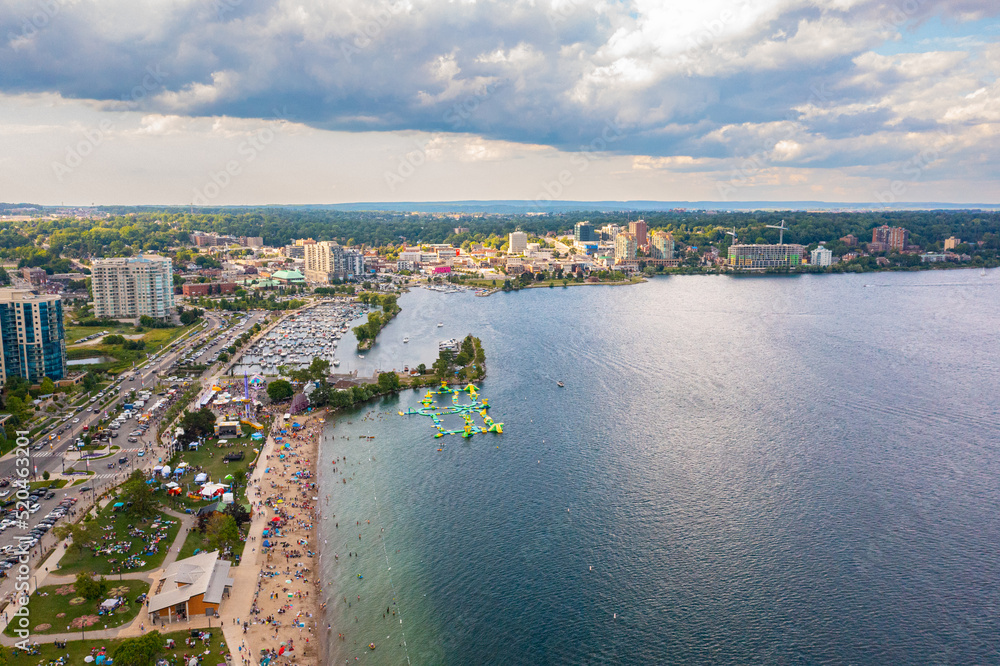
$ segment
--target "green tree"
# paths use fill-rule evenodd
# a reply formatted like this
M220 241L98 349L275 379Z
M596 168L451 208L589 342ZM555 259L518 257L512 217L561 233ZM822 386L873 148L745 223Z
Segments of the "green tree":
M206 528L206 536L211 547L223 551L234 548L240 542L240 538L237 523L233 516L224 514L216 513L210 519Z
M135 470L123 485L122 493L126 506L126 513L131 516L142 519L149 518L156 514L158 504L154 498L153 491L140 470Z
M294 393L291 383L286 380L278 379L269 383L267 387L267 393L272 402L280 402L291 398Z
M308 369L311 378L317 381L325 380L327 378L331 364L330 362L318 357L314 357Z
M74 586L77 593L85 598L90 600L97 599L105 595L108 589L108 581L102 576L96 580L90 572L86 571L77 574Z
M55 393L56 387L51 378L44 377L40 384L41 394L46 395Z
M67 551L71 553L81 553L84 549L94 538L94 534L92 529L93 523L69 523L58 525L53 529L53 533L58 539L67 541Z
M250 522L251 518L250 512L240 504L235 502L228 505L225 510L225 514L232 517L237 526L243 524Z
M32 410L22 398L15 395L10 395L6 400L6 409L17 418L20 423L26 423L32 414Z
M393 371L379 374L377 382L381 391L385 392L398 390L400 386L400 381L398 375Z
M42 476L43 480L49 480L51 475L50 474L48 470L44 470L46 471L43 471Z
M180 423L186 435L193 437L199 437L208 436L214 434L214 426L216 422L216 416L209 408L202 408L197 411L193 412L185 410L184 415Z
M138 637L124 639L114 650L112 654L113 661L116 666L153 666L164 643L159 631L153 631Z

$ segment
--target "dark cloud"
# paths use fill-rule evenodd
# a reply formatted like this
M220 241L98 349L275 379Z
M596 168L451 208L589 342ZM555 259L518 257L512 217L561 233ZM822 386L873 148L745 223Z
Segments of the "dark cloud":
M858 83L855 56L928 16L946 12L963 19L997 12L993 2L862 2L849 11L783 2L784 12L758 15L757 22L736 31L734 19L707 13L692 38L678 34L672 42L659 41L640 5L609 5L598 13L592 3L400 3L303 2L296 6L256 0L216 0L184 3L50 0L43 2L9 2L0 7L0 92L58 92L64 97L126 102L149 112L247 117L282 117L330 130L414 130L475 133L493 139L550 145L569 150L602 149L635 154L722 157L748 155L789 136L820 136L834 141L884 132L933 130L934 121L898 114L890 108L803 116L794 109L809 105L821 108L872 103L914 82L906 73L889 67ZM727 126L769 126L793 119L800 125L792 135L786 127L718 133Z

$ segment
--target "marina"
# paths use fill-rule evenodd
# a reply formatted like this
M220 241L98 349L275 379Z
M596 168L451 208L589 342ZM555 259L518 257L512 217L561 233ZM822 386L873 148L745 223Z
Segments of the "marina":
M315 358L321 358L335 367L339 367L338 348L346 335L349 347L354 345L351 328L355 321L364 318L371 309L366 306L354 303L325 303L316 307L288 317L267 333L243 354L234 368L235 373L252 373L268 376L275 376L281 374L278 368L285 367L291 370L307 368Z

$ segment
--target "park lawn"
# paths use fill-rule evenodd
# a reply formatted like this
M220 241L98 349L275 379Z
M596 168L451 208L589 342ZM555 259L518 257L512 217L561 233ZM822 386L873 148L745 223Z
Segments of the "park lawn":
M86 473L88 476L84 476L81 478L74 481L72 485L73 486L83 485L85 482L89 481L89 476L94 474L95 472L91 471Z
M67 666L86 666L85 657L90 656L94 648L105 648L110 656L123 639L84 639L67 642L66 648L57 649L50 643L38 645L38 655L29 655L22 652L15 656L8 656L10 666L37 666L69 655L68 661L64 662ZM208 648L214 656L210 656L204 660L204 664L225 663L224 653L228 651L221 629L214 627L208 631L211 635L210 643L205 647L199 640L196 651L202 653ZM187 631L181 631L162 634L164 647L168 638L175 639L176 649L167 651L165 647L159 656L168 659L176 657L178 665L184 652L190 653L194 650L183 643L191 634Z
M157 545L157 552L139 557L146 564L123 571L150 571L159 568L164 559L178 532L180 520L159 512L154 519L141 521L112 510L116 500L112 499L100 513L96 520L100 543L126 541L130 544L126 552L120 553L93 555L93 550L87 549L81 552L67 552L59 563L58 575L74 575L82 571L89 571L95 574L110 576L118 571L113 571L130 554L141 554L151 539L151 531L150 527L153 522L166 520L172 522L165 532L165 536ZM142 530L144 534L132 536L128 533L134 528ZM113 535L109 540L102 538Z
M183 559L194 555L196 549L200 552L211 550L211 546L205 534L201 533L195 528L190 531L187 536L178 556L178 559ZM234 559L241 558L246 541L242 539L233 550ZM249 527L249 522L243 526L243 531Z
M201 467L201 471L207 473L211 482L227 483L224 478L239 469L244 470L249 477L249 465L256 455L252 448L259 448L258 443L246 438L228 440L231 446L218 447L217 440L213 439L196 451L184 451L175 455L169 463L174 470L180 462L187 462L191 468ZM186 493L169 499L182 510L189 508L196 510L210 502L188 498ZM178 481L186 491L189 483L192 491L196 491L198 487L193 480L198 472L189 472ZM243 460L226 463L223 459L228 453L242 452L246 455ZM236 501L242 502L245 495L245 487L242 486L236 490ZM241 446L245 441L249 445L245 447Z
M87 615L98 615L98 607L100 603L111 596L124 596L128 602L125 607L120 607L114 614L100 617L97 623L88 628L95 629L113 628L126 624L136 617L144 605L135 603L136 596L149 590L149 582L142 580L129 580L119 581L108 579L109 591L108 595L95 600L86 600L79 604L70 604L71 600L81 598L74 592L70 592L71 585L52 585L43 587L29 598L30 628L33 634L44 634L72 632L80 629L67 629L75 618ZM15 623L10 623L4 634L14 636ZM38 629L44 624L52 625L48 628ZM60 613L64 613L64 617L56 617ZM60 595L57 591L65 592Z

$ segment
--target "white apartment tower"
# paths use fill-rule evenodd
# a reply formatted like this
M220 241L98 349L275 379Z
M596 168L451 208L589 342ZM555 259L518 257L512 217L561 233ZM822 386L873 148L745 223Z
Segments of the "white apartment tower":
M830 266L832 263L832 251L821 246L811 251L810 263L815 266L826 267Z
M521 231L517 231L509 233L508 248L508 254L523 254L527 249L527 241L528 237L526 233Z
M98 318L124 319L145 316L164 318L169 317L175 304L172 268L172 262L168 257L141 254L135 257L99 259L92 263L92 287L94 299L94 315Z

